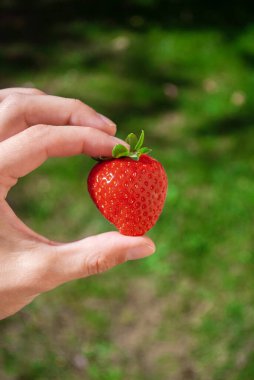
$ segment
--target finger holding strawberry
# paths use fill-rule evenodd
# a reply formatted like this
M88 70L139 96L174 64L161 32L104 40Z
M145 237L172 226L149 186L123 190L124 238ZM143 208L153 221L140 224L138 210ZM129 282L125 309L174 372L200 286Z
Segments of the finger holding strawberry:
M133 132L127 136L126 141L129 145L129 150L125 145L117 144L113 149L111 159L103 159L93 167L88 177L88 190L90 195L96 206L106 219L116 226L121 234L131 236L142 236L155 225L163 209L167 192L167 175L161 163L148 155L152 150L143 146L144 138L144 131L142 131L139 140Z
M67 243L48 239L34 231L23 223L15 214L8 203L7 198L10 189L23 177L37 168L50 157L67 157L81 154L90 156L103 155L109 156L115 144L125 144L125 142L114 137L116 129L115 124L80 101L47 95L36 89L11 88L0 91L0 272L0 320L15 313L31 302L43 292L47 292L66 282L104 272L127 261L140 259L149 256L155 252L154 242L147 237L137 237L125 236L115 231L87 237L80 240Z

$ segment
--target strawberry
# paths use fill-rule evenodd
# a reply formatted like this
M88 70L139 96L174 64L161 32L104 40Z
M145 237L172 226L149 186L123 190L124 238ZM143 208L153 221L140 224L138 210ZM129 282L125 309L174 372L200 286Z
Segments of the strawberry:
M88 190L92 199L103 216L116 226L120 233L131 236L140 236L144 234L155 225L163 208L167 191L167 176L163 167L159 162L148 155L150 149L142 147L144 139L144 131L142 131L139 140L133 133L128 136L126 141L130 146L129 150L124 146L119 144L114 147L112 153L113 158L102 161L96 164L92 169L88 178Z

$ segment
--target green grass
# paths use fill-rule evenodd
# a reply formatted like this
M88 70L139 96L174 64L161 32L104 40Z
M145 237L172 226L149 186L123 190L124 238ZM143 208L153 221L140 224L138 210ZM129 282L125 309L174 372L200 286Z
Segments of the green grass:
M116 28L111 31L97 25L84 25L75 23L68 26L73 35L79 35L77 42L62 41L55 45L40 48L49 61L44 69L12 71L6 81L11 85L22 85L30 83L52 94L80 98L118 122L119 137L124 137L128 132L146 130L147 145L153 147L153 155L163 163L169 178L169 189L164 211L158 223L149 233L157 245L157 255L139 262L128 263L102 275L70 283L40 297L31 306L1 324L0 378L34 380L55 379L122 380L187 379L218 380L222 379L247 380L254 378L253 345L254 311L254 229L254 156L253 152L254 126L253 106L254 100L254 72L249 57L254 58L253 40L254 26L246 29L230 40L217 30L170 31L153 27L143 32ZM51 238L66 241L110 230L111 226L100 216L88 196L85 186L85 179L94 162L84 156L67 159L53 159L24 179L12 190L9 199L15 210L30 226Z

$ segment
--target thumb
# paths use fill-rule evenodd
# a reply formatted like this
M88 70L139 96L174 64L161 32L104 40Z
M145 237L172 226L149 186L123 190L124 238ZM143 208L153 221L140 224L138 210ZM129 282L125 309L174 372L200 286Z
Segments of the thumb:
M93 275L106 271L115 266L129 260L139 259L150 255L155 252L155 244L147 237L136 237L124 236L117 232L109 232L99 235L90 237L76 242L53 246L49 247L46 273L52 277L44 283L51 284L50 288L55 287L63 283L68 281ZM46 258L44 254L44 259Z

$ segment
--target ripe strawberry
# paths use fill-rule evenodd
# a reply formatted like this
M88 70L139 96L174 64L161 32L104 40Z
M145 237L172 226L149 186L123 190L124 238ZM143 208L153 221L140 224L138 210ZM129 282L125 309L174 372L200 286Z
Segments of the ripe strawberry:
M126 140L130 146L130 150L119 144L114 147L112 153L113 159L109 159L98 163L92 168L88 178L88 191L95 204L105 218L115 225L119 232L125 235L136 236L141 236L151 229L157 221L162 211L165 200L167 189L167 175L162 165L156 160L148 156L150 149L142 147L144 139L144 133L143 130L139 139L133 134L129 135Z

